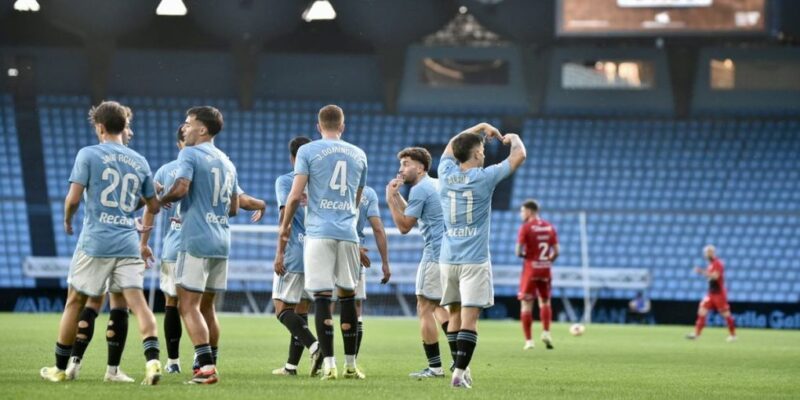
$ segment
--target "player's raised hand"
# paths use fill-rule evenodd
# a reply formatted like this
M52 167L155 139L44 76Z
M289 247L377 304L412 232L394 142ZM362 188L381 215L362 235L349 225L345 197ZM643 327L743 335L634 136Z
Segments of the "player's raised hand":
M284 258L283 254L277 253L276 253L273 265L275 273L280 276L283 276L286 271L285 269Z
M399 189L404 183L402 176L398 174L396 177L389 182L386 188L386 191L387 197L392 196L398 193Z
M64 229L65 233L69 235L73 235L74 234L72 225L71 221L64 221Z
M515 139L519 139L519 135L514 133L507 133L501 137L503 145L511 145L512 143Z
M497 138L499 140L503 140L504 136L504 135L501 134L499 130L490 124L486 123L484 123L482 127L482 131L484 132L486 140L487 139Z
M368 269L371 265L371 261L367 254L368 254L368 248L364 247L360 247L359 249L359 253L361 265L362 265Z
M391 271L390 267L388 263L383 263L382 266L383 277L380 282L381 284L385 284L389 282L391 275Z

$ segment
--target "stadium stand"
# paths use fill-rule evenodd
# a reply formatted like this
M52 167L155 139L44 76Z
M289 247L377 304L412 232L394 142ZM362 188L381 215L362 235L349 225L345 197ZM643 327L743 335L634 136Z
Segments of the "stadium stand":
M35 280L23 276L21 267L23 258L31 253L29 226L27 219L27 211L20 167L20 158L17 133L14 114L13 102L10 96L0 93L0 197L3 201L0 209L0 244L5 250L0 257L0 287L31 287L35 286Z
M510 210L494 211L492 250L495 265L517 265L512 249L519 223L516 206L529 196L541 200L545 217L558 227L563 250L558 265L581 266L579 211L586 212L591 267L650 268L654 280L650 297L657 300L695 300L706 284L691 273L691 266L702 263L700 250L705 243L715 243L726 261L731 301L798 302L800 278L785 262L800 257L800 158L800 120L712 119L673 120L668 119L526 119L522 133L529 152L528 163L514 176ZM286 142L295 135L315 136L316 108L325 103L316 101L258 100L253 111L240 111L232 99L172 98L134 98L119 99L135 108L133 147L149 158L153 171L176 156L173 137L187 106L206 103L219 105L225 114L226 126L216 143L236 162L244 190L267 200L269 209L263 224L275 224L273 181L289 169ZM382 199L383 189L397 169L396 152L404 146L424 144L443 145L452 134L483 119L499 125L499 119L474 117L383 115L380 104L352 102L345 105L347 139L363 148L371 158L368 180ZM95 140L85 120L88 98L69 96L41 96L39 102L43 138L47 168L48 189L52 200L58 252L62 257L71 255L76 240L60 231L61 203L75 151ZM245 259L272 259L272 249L234 241L234 256ZM418 255L407 252L392 253L392 262L416 262ZM610 289L600 295L607 298L631 298L633 292ZM566 296L581 296L579 289L566 289ZM384 205L385 222L391 227L391 219ZM500 290L498 295L513 295L510 290ZM27 229L26 222L14 229ZM234 291L242 284L232 283Z

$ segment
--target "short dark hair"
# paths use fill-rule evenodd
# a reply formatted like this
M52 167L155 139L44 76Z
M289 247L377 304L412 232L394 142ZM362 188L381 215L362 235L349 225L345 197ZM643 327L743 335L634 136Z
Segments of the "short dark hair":
M313 141L309 138L304 136L300 136L294 138L290 140L288 145L290 153L292 157L296 157L300 147L303 145Z
M132 114L129 108L126 107L115 101L102 101L99 105L92 107L89 111L89 121L93 124L99 124L103 125L106 131L111 134L119 134L124 131L127 125L127 121L129 114Z
M523 207L528 209L533 212L538 212L539 210L539 204L536 200L532 199L528 199L523 202Z
M452 148L455 158L462 163L468 161L474 148L483 143L483 137L477 133L467 132L458 135L452 142Z
M197 106L189 109L186 113L187 116L193 116L205 126L212 137L219 133L222 129L224 125L224 122L222 114L217 108L210 106Z
M429 171L432 161L431 155L427 149L420 147L407 147L398 153L397 156L398 160L400 160L407 157L422 164L425 171Z
M177 130L176 134L176 138L177 142L181 142L184 141L183 125L180 125Z
M344 115L343 110L339 107L335 105L327 105L321 108L318 114L318 120L320 127L324 130L335 130L340 128L344 122Z

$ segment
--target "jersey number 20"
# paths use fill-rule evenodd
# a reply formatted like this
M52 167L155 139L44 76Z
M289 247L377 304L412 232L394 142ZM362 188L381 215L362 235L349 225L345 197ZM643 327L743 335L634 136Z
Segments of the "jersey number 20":
M106 181L110 181L109 185L101 192L101 197L100 201L103 206L113 208L118 207L123 211L129 213L135 210L138 200L136 193L138 193L140 182L137 175L130 173L125 174L120 180L120 174L117 170L110 168L105 168L101 175L102 180ZM121 179L121 186L120 201L115 200L112 195L120 184Z

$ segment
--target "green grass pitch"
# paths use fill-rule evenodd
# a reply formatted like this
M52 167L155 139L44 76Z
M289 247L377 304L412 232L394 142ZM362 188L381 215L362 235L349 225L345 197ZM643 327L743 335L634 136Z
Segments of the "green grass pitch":
M106 353L104 330L107 314L99 316L94 340L87 353L79 381L64 383L43 382L38 375L40 367L53 365L53 351L59 315L0 314L3 350L1 384L3 399L157 399L161 400L188 399L240 400L245 399L346 399L361 400L469 398L480 399L641 399L662 398L675 399L800 398L800 332L739 329L739 342L725 343L727 331L721 328L708 328L700 340L691 343L683 338L689 327L590 325L582 338L569 336L566 325L556 324L552 328L556 349L548 352L540 342L534 350L523 351L519 324L514 321L481 321L479 343L472 363L474 389L466 391L448 388L449 378L419 381L407 377L408 373L425 366L416 319L365 318L365 339L359 363L368 380L323 382L307 377L308 359L305 353L298 377L278 377L270 375L271 370L284 364L289 337L284 328L273 316L221 316L222 337L219 367L221 380L218 385L205 387L189 386L182 383L190 376L191 346L185 332L181 347L184 374L166 375L157 387L144 387L138 384L108 384L102 382ZM138 381L144 376L144 361L135 319L131 317L130 333L121 368ZM341 347L341 336L336 332L337 360L340 366L344 359ZM442 334L440 346L449 365L447 345ZM536 322L533 336L538 337L540 325ZM166 360L166 351L162 342L162 361Z

